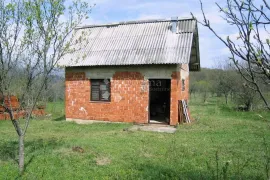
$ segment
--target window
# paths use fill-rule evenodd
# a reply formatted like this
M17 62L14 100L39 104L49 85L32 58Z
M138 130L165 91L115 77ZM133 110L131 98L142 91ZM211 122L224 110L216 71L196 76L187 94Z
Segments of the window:
M108 79L95 79L91 80L91 101L110 101L110 80Z
M182 91L185 91L185 81L186 80L182 79Z

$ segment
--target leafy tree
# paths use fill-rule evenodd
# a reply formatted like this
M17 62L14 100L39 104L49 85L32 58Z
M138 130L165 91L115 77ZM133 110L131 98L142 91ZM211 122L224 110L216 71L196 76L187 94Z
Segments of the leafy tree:
M195 98L196 96L196 92L197 94L198 90L196 86L196 82L192 80L193 81L190 81L189 90L190 98L191 98L193 94Z
M191 72L190 78L192 83L190 83L190 88L192 88L194 92L198 93L203 99L203 102L206 102L208 97L210 93L219 97L224 96L225 98L225 102L228 103L229 96L231 96L231 102L233 102L237 109L242 110L249 111L260 107L259 98L258 94L254 90L250 89L246 82L237 71L233 68L225 61L224 63L220 63L216 67L216 69L208 69L204 68L199 72ZM263 89L264 92L269 92L269 89ZM201 77L205 78L202 80L201 79Z
M264 38L262 34L269 35L270 23L270 4L265 0L253 1L255 0L226 0L226 5L223 7L216 3L216 4L223 16L223 18L230 26L238 30L238 35L237 40L232 40L228 35L225 39L215 31L212 27L210 22L207 18L204 12L202 1L201 4L201 8L203 16L203 21L199 23L206 27L227 47L230 52L230 59L233 63L235 67L247 83L246 84L247 86L257 92L258 92L266 107L270 110L270 106L265 94L263 93L262 88L262 81L265 85L269 86L270 82L270 39Z
M24 141L26 133L30 123L32 113L38 103L46 93L47 84L50 76L57 66L60 59L67 54L76 51L76 45L80 44L84 39L85 33L81 34L76 42L73 41L75 35L72 33L78 25L87 18L91 9L86 2L75 1L66 8L65 0L0 0L0 70L0 94L1 100L0 104L9 116L19 138L19 169L21 173L24 171ZM20 106L15 108L12 103L12 97L15 93L20 98ZM18 114L24 112L24 121L19 120Z
M240 81L241 83L242 81L240 78L240 77L232 66L226 61L219 61L215 68L219 69L216 71L216 75L212 77L215 77L215 90L217 94L224 95L226 104L228 104L228 98L230 94L232 95L233 93L237 91L237 87Z
M258 98L258 94L253 90L249 88L246 84L247 83L241 83L238 85L238 89L235 93L235 97L234 100L237 105L239 110L250 111L252 110L254 104L257 102Z
M205 103L207 99L211 86L209 82L205 80L200 80L202 81L198 81L195 86L196 86L200 93L202 94L203 98L203 102Z

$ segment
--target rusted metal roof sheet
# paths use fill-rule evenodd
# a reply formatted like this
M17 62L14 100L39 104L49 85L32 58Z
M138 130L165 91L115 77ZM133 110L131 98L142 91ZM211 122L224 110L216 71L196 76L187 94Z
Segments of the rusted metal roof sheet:
M176 33L171 30L173 21L169 20L154 20L138 21L122 22L115 24L111 24L88 26L78 28L75 32L78 38L84 30L88 35L84 45L79 50L72 54L67 55L60 61L60 65L68 67L77 66L87 66L122 65L132 65L155 64L170 64L193 63L199 63L199 56L196 44L198 44L198 38L197 22L193 19L181 19L176 21L177 25ZM197 42L194 43L195 39Z

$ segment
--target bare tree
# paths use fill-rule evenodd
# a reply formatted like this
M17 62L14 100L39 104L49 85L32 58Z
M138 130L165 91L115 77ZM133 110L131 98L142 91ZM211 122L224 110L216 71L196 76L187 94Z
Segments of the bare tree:
M201 8L203 16L203 21L199 23L208 28L229 50L231 55L230 59L233 63L238 71L241 75L247 82L246 84L252 89L257 92L258 92L266 107L266 108L270 110L270 106L266 97L262 90L261 86L262 82L269 86L270 84L270 39L264 38L262 34L270 35L270 4L265 0L254 1L252 0L226 0L226 7L221 7L217 2L216 4L220 11L223 15L223 18L228 24L237 29L239 36L238 34L237 40L232 40L230 37L224 38L215 31L212 27L210 23L205 14L201 0Z
M31 119L32 113L40 99L46 88L50 74L54 71L59 61L64 55L76 51L77 44L81 44L84 39L85 34L76 37L77 41L74 41L75 36L73 30L88 17L91 9L86 2L75 1L66 9L64 0L8 0L0 0L0 70L0 94L1 100L0 104L9 116L19 138L19 169L21 174L24 170L24 139ZM20 104L19 108L14 108L12 101L13 94L19 96ZM13 88L16 83L20 83L20 88ZM20 119L22 116L24 120Z

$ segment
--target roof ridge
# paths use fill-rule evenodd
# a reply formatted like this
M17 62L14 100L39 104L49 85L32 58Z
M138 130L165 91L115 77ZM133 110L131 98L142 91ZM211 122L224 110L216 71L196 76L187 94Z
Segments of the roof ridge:
M92 28L97 27L114 26L122 25L133 24L147 23L164 22L168 22L172 21L172 19L168 19L169 18L165 19L156 19L140 20L124 21L112 23L102 24L97 24L89 25L79 26L75 28L77 29ZM177 21L194 20L195 20L194 18L190 17L178 17Z

